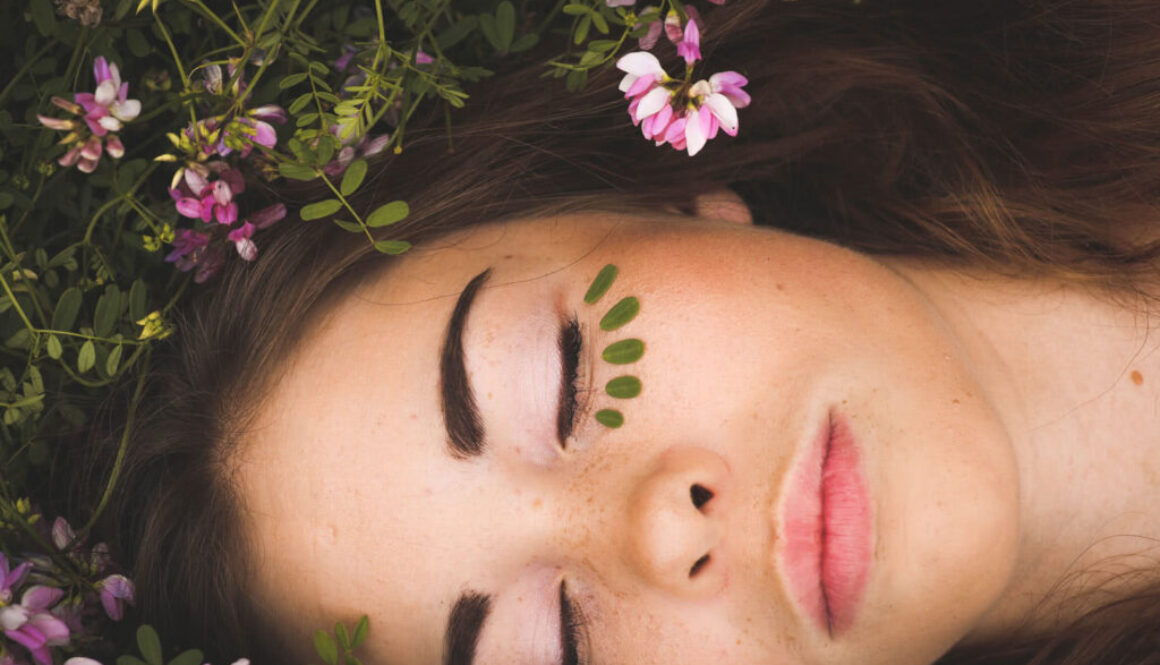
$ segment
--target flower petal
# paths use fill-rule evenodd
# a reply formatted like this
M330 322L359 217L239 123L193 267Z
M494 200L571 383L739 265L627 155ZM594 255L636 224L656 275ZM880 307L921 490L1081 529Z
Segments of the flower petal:
M628 73L639 76L650 74L663 78L664 70L659 61L653 54L642 51L638 51L629 53L621 57L617 62L617 68Z
M136 118L140 113L142 107L140 101L135 99L128 99L123 101L119 101L110 107L110 112L119 119L127 122Z
M97 87L94 96L94 101L98 104L106 107L111 104L116 100L117 92L117 88L111 80L106 80Z
M123 126L120 120L110 114L109 116L105 116L98 119L98 124L108 132L115 132L120 130Z
M667 89L658 86L642 97L641 98L634 117L638 121L657 112L665 105L669 102L671 95Z
M53 605L54 605L64 596L64 592L60 589L41 585L35 585L27 589L23 594L21 598L21 605L30 611L35 612L49 609Z
M722 129L728 134L732 136L736 136L738 129L738 116L736 108L733 105L723 94L715 93L708 96L705 102L705 104L720 123Z

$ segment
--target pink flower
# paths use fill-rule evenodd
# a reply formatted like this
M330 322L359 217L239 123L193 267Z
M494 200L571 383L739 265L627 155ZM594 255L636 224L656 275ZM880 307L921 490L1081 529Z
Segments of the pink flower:
M101 56L94 60L94 70L97 86L95 93L74 93L74 102L55 96L51 101L57 106L78 117L78 121L37 115L41 124L51 129L70 132L59 143L70 145L69 150L57 160L61 166L68 167L75 165L83 172L90 173L97 168L103 149L111 156L119 159L124 153L124 145L115 133L121 130L124 124L136 118L141 112L141 101L128 98L128 82L122 82L117 65L109 63Z
M108 576L96 584L98 590L101 603L107 615L116 622L123 618L125 602L132 604L134 601L135 589L133 584L125 575L116 574Z
M694 20L689 20L685 26L683 39L677 43L677 51L678 55L684 58L687 65L691 65L696 61L701 59L700 44L700 32Z
M207 222L215 219L220 224L231 225L238 219L238 208L233 199L234 195L245 191L245 182L241 172L228 166L224 161L214 161L207 165L191 164L177 173L185 175L169 191L177 210L182 216ZM208 179L214 176L218 178L212 182Z
M52 665L52 658L49 647L69 645L70 631L66 623L51 613L49 608L63 598L63 592L59 589L42 586L33 586L25 591L19 605L10 605L0 609L0 624L4 629L4 636L26 648L38 665Z
M21 585L31 568L31 563L25 561L11 569L8 560L2 552L0 552L0 608L12 601L16 588Z
M255 244L251 239L255 226L249 222L245 222L239 227L235 229L228 234L228 239L235 244L239 256L244 260L249 261L253 261L257 255L257 248Z

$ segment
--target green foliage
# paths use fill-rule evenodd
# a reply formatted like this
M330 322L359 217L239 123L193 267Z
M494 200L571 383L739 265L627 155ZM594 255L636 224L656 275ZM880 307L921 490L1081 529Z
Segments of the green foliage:
M335 624L333 635L324 630L317 630L313 637L316 652L323 662L328 665L362 665L362 661L353 653L363 644L369 633L369 622L367 616L363 614L351 632L341 621Z

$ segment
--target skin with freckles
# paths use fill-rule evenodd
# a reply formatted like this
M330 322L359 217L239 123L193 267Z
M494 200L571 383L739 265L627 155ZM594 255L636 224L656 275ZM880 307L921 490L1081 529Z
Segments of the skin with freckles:
M558 665L561 661L559 588L563 581L583 621L579 660L588 664L926 664L964 638L1009 628L1048 586L1022 584L1031 561L1049 561L1059 573L1082 538L1057 537L1049 521L1063 521L1035 462L1034 400L1022 399L1015 414L997 399L1022 391L1001 368L1011 368L968 312L943 310L955 289L910 265L892 265L814 240L739 223L747 217L728 201L708 201L694 217L597 213L487 225L417 248L317 320L262 403L233 462L257 569L256 591L280 622L301 631L367 612L372 627L364 662L435 665L443 662L448 615L462 593L487 594L491 608L474 652L477 665ZM854 435L870 499L872 557L866 590L851 626L838 636L820 629L794 601L780 561L787 479L831 409L841 412ZM485 432L483 455L460 460L449 454L440 400L439 358L449 318L464 285L489 268L490 275L471 305L463 337L466 366ZM603 388L626 369L601 360L600 350L625 337L645 340L648 352L629 367L644 387L618 429L600 425L593 414L624 405ZM575 316L582 332L576 424L563 446L555 435L561 383L560 326ZM598 324L611 305L630 295L640 300L640 314L611 333ZM584 303L585 291L607 263L620 272L599 306ZM701 506L689 498L695 485L712 493ZM1154 514L1117 525L1133 531ZM1139 464L1126 446L1119 462ZM1111 357L1130 345L1103 349Z

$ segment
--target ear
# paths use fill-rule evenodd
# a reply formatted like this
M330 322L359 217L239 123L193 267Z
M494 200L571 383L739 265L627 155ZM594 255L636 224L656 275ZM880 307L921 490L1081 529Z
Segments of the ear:
M724 187L698 196L693 201L694 215L707 219L738 224L753 225L753 217L749 208L741 198L732 190Z

